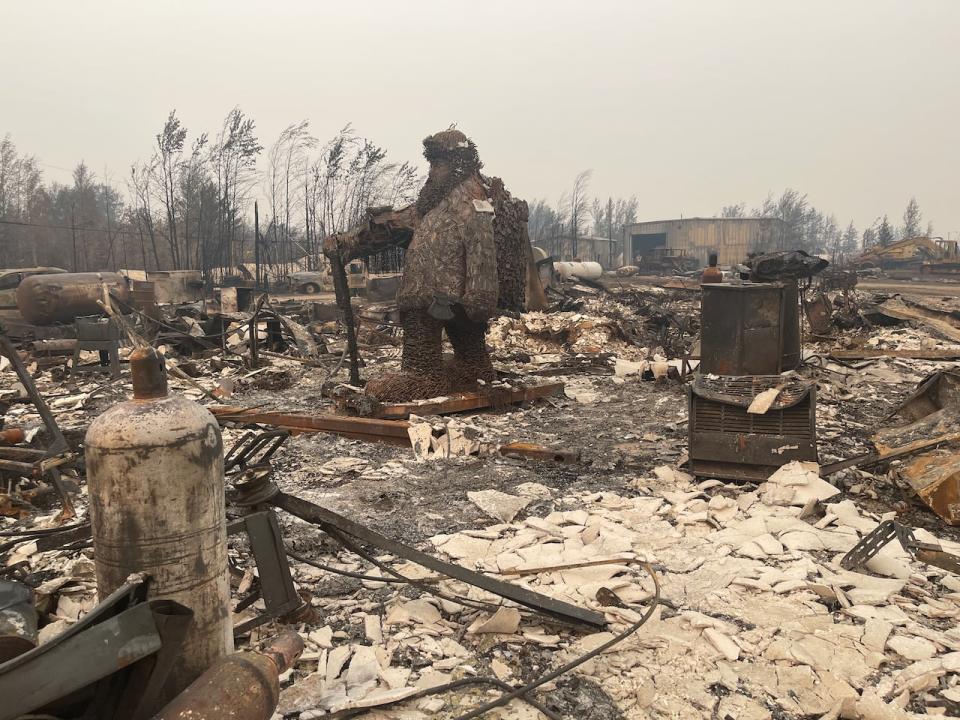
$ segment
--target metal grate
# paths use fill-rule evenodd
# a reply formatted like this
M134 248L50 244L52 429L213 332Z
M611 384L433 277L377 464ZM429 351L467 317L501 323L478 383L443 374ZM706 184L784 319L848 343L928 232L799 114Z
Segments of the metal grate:
M808 385L802 381L785 382L781 376L777 375L769 376L720 376L716 377L702 376L696 380L697 389L717 394L721 394L749 401L762 391L779 386L783 386L777 400L777 405L789 405L803 397L808 391Z
M772 409L763 415L749 414L744 407L721 403L694 396L693 400L692 427L693 432L714 432L728 434L740 434L745 433L771 435L786 435L813 440L814 433L811 421L811 399L809 395L795 405L781 410Z

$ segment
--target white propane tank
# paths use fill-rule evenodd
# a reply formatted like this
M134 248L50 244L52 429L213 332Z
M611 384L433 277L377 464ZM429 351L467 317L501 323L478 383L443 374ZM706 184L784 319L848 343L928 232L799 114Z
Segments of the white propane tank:
M570 280L575 277L590 280L595 280L601 278L603 273L602 267L598 262L564 261L554 262L554 268L563 280Z
M164 699L177 695L219 658L233 651L226 536L223 445L218 423L206 409L182 397L168 396L163 358L154 348L138 348L129 355L134 387L134 399L113 406L93 421L84 441L98 591L102 599L122 585L132 572L150 575L149 599L173 599L195 613L179 658L163 689Z

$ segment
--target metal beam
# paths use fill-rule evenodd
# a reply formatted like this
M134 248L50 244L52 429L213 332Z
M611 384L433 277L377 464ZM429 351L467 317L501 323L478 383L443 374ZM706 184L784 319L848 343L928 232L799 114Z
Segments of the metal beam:
M380 534L340 515L297 497L279 492L269 499L270 503L302 519L323 527L329 527L430 569L513 601L539 612L551 615L566 622L575 622L600 627L606 624L603 614L575 606L471 570L459 565L444 561Z

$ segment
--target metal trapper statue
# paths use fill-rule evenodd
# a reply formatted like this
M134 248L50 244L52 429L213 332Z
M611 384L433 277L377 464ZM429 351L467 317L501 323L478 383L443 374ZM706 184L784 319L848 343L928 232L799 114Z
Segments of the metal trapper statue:
M473 142L457 129L447 129L424 139L424 154L430 165L429 175L414 205L395 211L386 207L368 211L367 223L330 238L324 243L326 256L341 262L379 252L390 246L407 247L397 300L403 331L402 371L376 377L367 382L366 393L383 402L400 402L474 389L497 378L484 343L489 319L499 311L523 311L528 272L527 204L511 197L498 178L485 178L480 172L482 165ZM445 363L442 352L444 332L453 347L454 357Z

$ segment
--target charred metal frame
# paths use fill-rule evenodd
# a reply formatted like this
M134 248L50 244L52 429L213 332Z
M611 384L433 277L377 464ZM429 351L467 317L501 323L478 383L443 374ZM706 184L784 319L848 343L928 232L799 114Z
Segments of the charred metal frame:
M254 468L268 467L270 459L290 436L290 432L284 429L268 431L251 431L244 434L231 448L226 454L224 460L224 470L226 475Z
M19 460L16 454L0 460L0 469L5 469L25 475L37 477L48 474L61 499L65 512L70 515L74 514L73 505L65 486L61 479L59 468L75 459L50 409L39 392L17 351L4 330L0 325L0 352L9 359L20 381L38 412L52 440L46 451L31 450L28 454L20 453ZM33 463L22 463L24 457L34 457ZM0 456L11 448L0 451ZM18 449L22 451L31 449Z
M74 373L100 370L104 363L104 355L108 355L111 378L115 379L120 377L121 372L120 368L119 349L122 336L121 329L111 317L92 316L94 317L77 317L75 321L77 340L74 348L72 369ZM101 359L100 365L91 367L79 366L80 354L83 350L98 351Z

